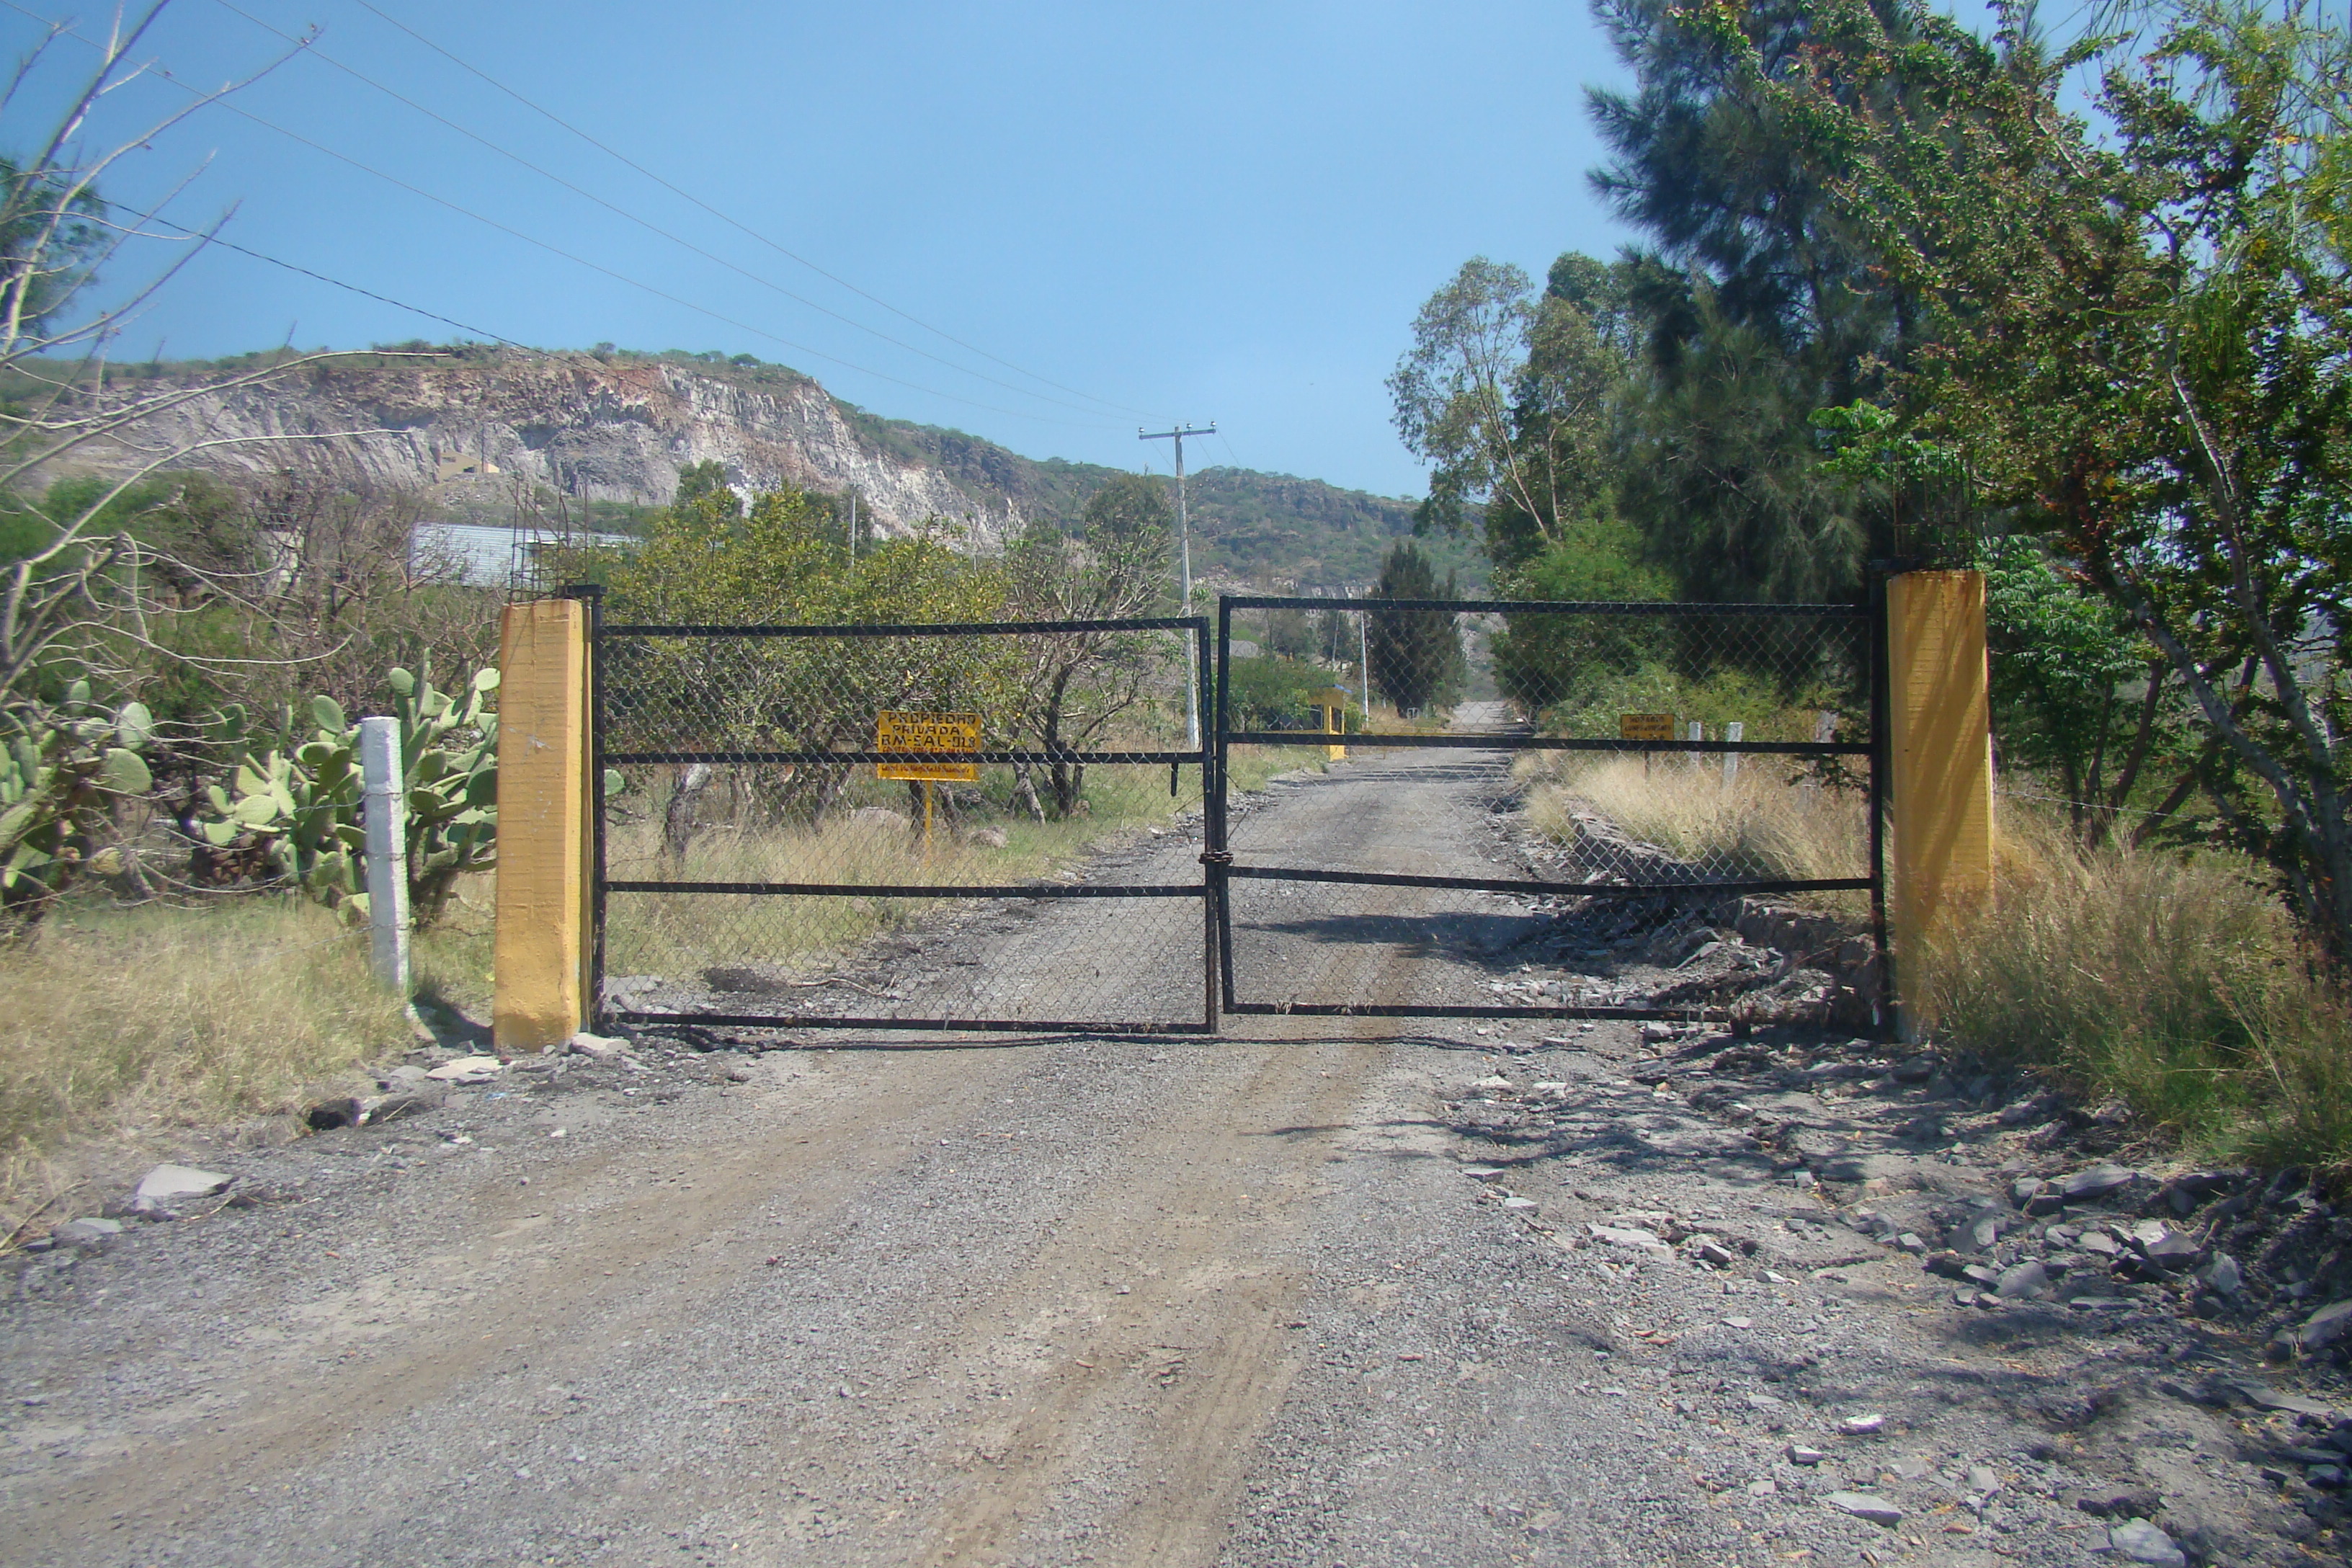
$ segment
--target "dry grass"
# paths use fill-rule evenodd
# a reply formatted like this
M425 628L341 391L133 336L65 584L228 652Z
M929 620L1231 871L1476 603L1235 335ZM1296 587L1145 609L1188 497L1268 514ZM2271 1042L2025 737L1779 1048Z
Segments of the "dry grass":
M2083 1092L2116 1096L2196 1151L2213 1157L2346 1168L2352 1161L2352 1016L2340 991L2321 977L2289 916L2240 860L2078 849L2053 823L2005 810L1996 900L1949 927L1921 959L1928 1026L1937 1037L1990 1058L2042 1066Z
M68 909L26 943L0 954L0 1191L16 1190L40 1159L77 1134L105 1135L163 1125L214 1122L293 1107L305 1086L408 1039L400 1001L370 983L364 939L314 905L243 898L196 910L154 907L136 910Z
M937 826L929 854L908 826L837 813L816 830L792 825L710 825L698 830L683 868L672 868L661 856L656 815L610 832L606 858L615 879L793 882L839 885L1006 885L1051 876L1201 804L1196 770L1181 775L1179 794L1171 797L1160 769L1102 768L1088 774L1086 816L1040 823L1023 815L987 820L1007 837L1001 849ZM971 908L965 901L867 896L778 898L702 894L614 894L608 907L606 971L612 976L689 973L717 964L750 964L790 977L827 970L859 942L929 916ZM1232 759L1236 788L1254 789L1276 772L1325 765L1321 748L1251 748Z
M1746 877L1801 879L1865 876L1868 867L1866 809L1859 792L1790 784L1774 759L1748 758L1727 784L1719 758L1709 755L1694 767L1679 756L1595 756L1590 753L1542 752L1521 763L1530 823L1538 831L1564 843L1575 837L1571 815L1581 808L1604 816L1631 837L1715 871Z

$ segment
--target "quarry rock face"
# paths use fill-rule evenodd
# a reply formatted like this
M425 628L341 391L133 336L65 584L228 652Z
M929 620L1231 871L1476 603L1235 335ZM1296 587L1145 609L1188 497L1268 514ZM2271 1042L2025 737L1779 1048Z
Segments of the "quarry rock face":
M200 465L228 472L272 471L287 463L286 436L320 437L302 449L327 452L344 473L392 489L455 485L480 493L527 481L580 500L659 505L673 498L682 466L716 459L740 491L789 484L837 492L855 487L876 531L895 536L932 517L961 524L976 543L997 541L1028 516L1017 473L992 474L985 442L947 455L977 471L967 477L880 449L817 382L772 366L751 376L729 375L664 359L506 352L491 358L299 366L262 383L203 394L142 424L131 441L81 450L64 471L122 472L142 465L159 447L248 439L206 449ZM127 398L168 389L172 380L128 381L115 395Z

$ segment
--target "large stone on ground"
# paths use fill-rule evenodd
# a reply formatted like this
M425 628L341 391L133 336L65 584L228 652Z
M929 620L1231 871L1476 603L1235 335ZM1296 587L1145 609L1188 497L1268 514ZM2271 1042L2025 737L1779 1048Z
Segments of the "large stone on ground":
M2095 1201L2129 1184L2136 1174L2128 1169L2103 1163L2064 1177L2060 1191L2068 1202L2087 1202Z
M2134 1519L2111 1527L2107 1532L2109 1548L2123 1560L2157 1568L2187 1568L2188 1560L2185 1553L2168 1533L2148 1521Z
M2300 1343L2306 1352L2318 1351L2352 1331L2352 1298L2334 1302L2322 1308L2305 1321L2300 1331Z
M160 1204L214 1195L226 1189L233 1179L228 1175L167 1163L153 1168L139 1183L135 1194L136 1199Z
M1900 1507L1873 1494L1842 1490L1828 1493L1823 1500L1831 1506L1849 1515L1889 1528L1899 1523L1905 1516Z

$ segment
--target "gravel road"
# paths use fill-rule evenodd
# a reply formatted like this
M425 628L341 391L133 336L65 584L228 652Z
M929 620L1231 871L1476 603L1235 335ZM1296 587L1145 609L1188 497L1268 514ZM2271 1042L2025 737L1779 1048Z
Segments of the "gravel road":
M2339 1548L2249 1459L2261 1421L2166 1396L2160 1375L2229 1349L2202 1339L1953 1308L1948 1289L1799 1186L1735 1123L1627 1070L1661 1048L1616 1023L1548 1037L1537 1029L1255 1019L1217 1039L824 1040L704 1053L643 1039L628 1060L525 1063L417 1118L281 1142L195 1144L185 1156L236 1176L234 1205L14 1261L0 1331L0 1501L13 1564L801 1563L1655 1564L2111 1563L2109 1527L2150 1515L2200 1560L2311 1562ZM1418 1001L1485 995L1538 917L1483 895L1406 892L1385 903L1247 905L1244 952L1295 995ZM1391 752L1275 790L1235 837L1451 871L1496 863L1491 760ZM1103 920L1076 900L942 928L901 958L912 973L981 972L1046 922ZM1539 1095L1571 1132L1528 1153L1461 1108ZM1198 845L1170 841L1134 848L1105 879L1184 864ZM1112 927L1135 974L1174 973L1177 953ZM1869 1493L1895 1521L1873 1523L1826 1500ZM1723 1264L1640 1233L1717 1241Z

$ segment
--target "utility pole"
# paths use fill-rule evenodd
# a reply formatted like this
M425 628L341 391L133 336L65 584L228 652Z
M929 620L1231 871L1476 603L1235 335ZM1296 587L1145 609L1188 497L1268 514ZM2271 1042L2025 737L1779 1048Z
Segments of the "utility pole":
M849 508L847 531L848 562L851 567L855 567L856 555L857 504L857 492L854 485L848 490Z
M1148 433L1139 426L1139 440L1172 439L1178 499L1180 545L1180 575L1182 612L1186 616L1192 614L1192 582L1190 563L1188 518L1184 480L1183 441L1186 437L1213 434L1217 429L1213 421L1203 429L1180 425L1168 432ZM1197 682L1187 678L1188 746L1197 750L1201 742Z

